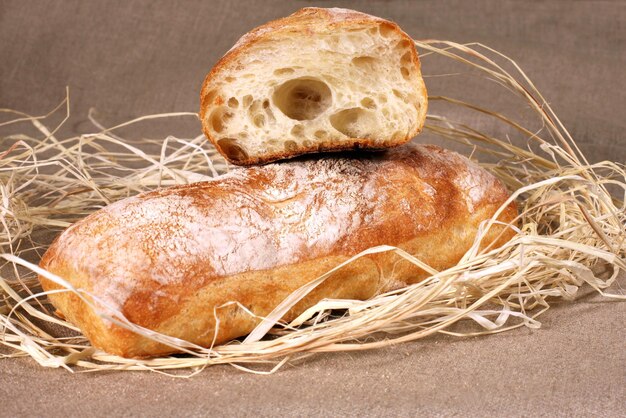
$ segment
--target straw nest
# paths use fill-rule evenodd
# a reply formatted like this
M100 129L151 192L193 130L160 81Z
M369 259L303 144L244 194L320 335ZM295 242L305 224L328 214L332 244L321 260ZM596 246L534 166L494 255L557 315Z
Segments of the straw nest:
M89 114L97 133L60 139L49 125L54 116L64 112L63 124L69 117L69 96L49 115L37 117L2 108L0 127L20 133L36 127L35 135L16 133L0 138L0 357L30 356L42 366L79 370L150 370L164 372L175 369L188 369L175 375L189 377L209 365L226 364L258 373L271 373L285 363L319 352L363 350L414 340L438 333L462 336L497 333L519 327L539 328L538 317L557 299L572 299L585 283L607 298L625 299L616 281L626 268L626 214L625 210L626 172L623 164L606 161L590 164L532 82L511 59L483 45L430 40L415 42L420 51L431 94L436 80L445 83L466 74L469 83L490 82L489 89L518 102L520 112L531 113L524 126L514 118L466 100L444 96L430 96L431 108L425 136L464 151L505 182L520 208L517 236L501 248L478 251L480 241L494 220L484 222L474 244L457 265L445 271L428 270L433 274L423 282L364 301L324 299L290 324L281 323L280 316L327 276L322 276L286 298L246 339L207 349L147 330L106 313L100 313L142 334L181 349L183 354L150 359L124 359L94 349L75 326L55 316L36 275L43 274L86 299L85 292L38 268L37 263L53 236L75 221L109 203L152 188L199 181L224 173L230 168L203 136L186 139L169 136L160 140L120 138L119 133L126 127L161 118L196 118L197 114L184 112L147 116L107 129ZM426 264L394 247L381 246L363 252L392 251L425 268ZM471 126L479 120L494 130L486 133ZM455 115L466 115L459 121L444 116L452 106ZM447 67L456 73L442 73Z

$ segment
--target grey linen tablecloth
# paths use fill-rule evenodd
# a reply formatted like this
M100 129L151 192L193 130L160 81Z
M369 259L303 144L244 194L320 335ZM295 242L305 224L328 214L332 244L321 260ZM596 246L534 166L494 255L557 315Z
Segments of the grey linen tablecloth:
M306 6L349 7L397 21L412 37L485 43L514 58L526 70L592 162L604 159L626 162L625 74L626 62L626 3L618 1L315 1L216 1L162 2L136 1L0 1L0 107L17 109L33 114L45 114L63 99L66 85L70 87L72 118L62 129L69 134L93 130L85 120L88 109L95 106L102 121L109 125L149 113L197 110L200 84L211 66L248 29ZM543 326L537 330L521 329L487 337L462 339L440 336L370 352L319 355L270 376L248 375L228 366L211 367L189 381L150 373L95 373L71 374L62 370L42 368L29 358L0 360L0 416L55 415L187 416L228 415L364 416L455 415L486 416L521 415L600 416L624 414L626 394L626 304L608 301L586 291L575 303L560 303L541 318ZM197 121L186 123L163 122L150 125L155 138L174 130L194 135L200 130Z

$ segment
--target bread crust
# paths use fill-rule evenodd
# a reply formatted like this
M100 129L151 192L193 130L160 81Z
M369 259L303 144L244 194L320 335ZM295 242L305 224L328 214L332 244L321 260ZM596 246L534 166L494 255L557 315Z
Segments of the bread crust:
M311 153L343 151L353 149L367 149L378 150L404 144L422 131L425 120L428 105L426 88L421 77L421 66L418 54L412 38L407 34L394 22L349 9L308 7L300 10L287 17L271 21L254 29L242 36L230 50L223 56L206 76L201 89L199 118L202 122L202 128L205 135L228 161L236 165L250 165L261 164ZM343 144L334 144L314 145L293 151L272 152L260 157L234 160L221 150L207 123L207 112L215 105L222 105L226 99L219 94L215 95L209 94L217 77L225 71L239 59L255 43L268 38L276 38L304 32L313 35L320 32L329 32L340 28L345 29L362 27L368 25L374 26L383 25L400 35L404 39L411 43L411 63L419 74L420 84L415 86L419 91L419 96L425 98L421 106L414 106L419 115L417 123L404 137L389 141L389 145L382 148L371 139L357 138L350 138Z
M232 302L237 302L258 316L268 315L288 294L365 249L379 245L394 245L409 252L439 271L455 265L472 244L480 222L491 217L510 195L496 178L458 154L431 145L408 145L390 150L357 156L338 154L320 159L299 158L288 162L238 170L209 182L161 189L119 201L74 224L56 239L41 260L40 266L99 298L95 305L109 304L135 324L204 346L222 343L247 334L260 322ZM428 274L391 252L365 256L333 274L286 315L288 321L323 298L363 299L422 280ZM135 334L100 317L72 292L49 294L50 302L71 322L79 326L95 347L125 357L145 357L171 353L173 349ZM510 239L513 231L496 225L483 242L499 245ZM515 204L509 205L498 219L508 224L518 216ZM41 286L47 291L60 287L40 275ZM214 308L221 320L217 336L215 325Z

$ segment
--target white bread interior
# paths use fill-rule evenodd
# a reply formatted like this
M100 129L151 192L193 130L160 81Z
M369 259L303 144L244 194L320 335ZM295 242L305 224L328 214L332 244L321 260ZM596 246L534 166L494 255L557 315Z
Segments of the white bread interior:
M426 115L427 98L414 45L410 38L393 23L361 13L340 9L318 9L308 8L280 21L272 22L244 36L207 77L203 90L201 115L204 131L227 159L236 164L251 164L296 156L304 153L359 148L386 148L407 142L421 130Z

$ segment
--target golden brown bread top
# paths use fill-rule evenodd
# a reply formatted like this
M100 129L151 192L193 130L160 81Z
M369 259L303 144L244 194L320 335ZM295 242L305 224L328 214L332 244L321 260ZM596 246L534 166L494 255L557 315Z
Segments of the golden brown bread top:
M369 25L373 22L378 22L388 24L391 29L396 29L400 30L398 25L393 22L375 16L349 9L339 8L329 8L307 7L299 10L289 16L271 21L256 28L247 33L239 39L229 52L235 50L244 45L251 43L267 34L274 36L282 36L286 33L299 33L304 32L310 35L333 32L334 28L339 25L343 26L348 25L355 27L365 24Z
M76 223L59 236L42 259L41 266L51 271L67 275L75 286L92 292L131 318L135 312L152 312L157 323L177 309L172 297L184 299L214 280L244 272L265 270L335 255L353 255L372 246L385 244L398 246L407 241L467 218L470 213L488 205L501 204L508 196L507 191L495 177L460 155L431 145L406 145L386 152L328 156L320 159L299 159L283 163L236 170L212 181L152 191L114 203Z

